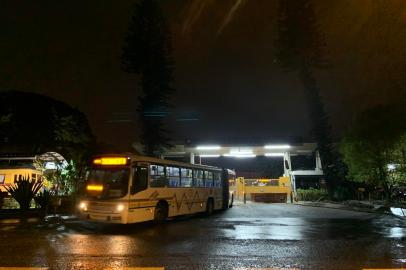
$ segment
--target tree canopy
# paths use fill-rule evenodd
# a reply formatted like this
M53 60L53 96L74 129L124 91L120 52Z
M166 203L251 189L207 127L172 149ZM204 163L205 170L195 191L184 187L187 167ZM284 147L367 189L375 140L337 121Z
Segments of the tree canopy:
M341 145L341 151L349 170L349 178L352 180L373 184L385 189L388 196L392 187L397 185L406 184L405 172L406 160L406 110L403 106L397 105L382 105L369 109L358 115L348 130L343 139Z
M73 108L64 102L58 101L49 97L33 93L18 91L4 91L0 93L1 106L0 104L0 138L1 152L40 154L50 151L55 151L60 153L68 159L75 159L88 149L94 138L85 115L77 109Z

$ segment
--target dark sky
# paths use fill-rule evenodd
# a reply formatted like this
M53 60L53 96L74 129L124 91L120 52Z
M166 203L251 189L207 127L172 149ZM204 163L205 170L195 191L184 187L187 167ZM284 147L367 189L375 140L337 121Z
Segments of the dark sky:
M173 137L177 139L189 138L202 141L261 143L265 141L283 141L300 137L307 138L309 123L302 88L295 73L287 73L280 68L275 61L274 43L276 38L277 0L167 0L162 3L172 30L177 94L173 97L174 109L171 119ZM102 141L127 147L137 134L137 125L127 120L133 118L139 89L136 78L121 71L120 66L120 54L128 22L135 0L100 0L78 1L66 0L28 1L2 0L0 6L0 90L14 89L37 92L65 101L87 114L95 134ZM317 74L323 97L337 136L356 112L376 104L390 103L405 97L406 79L406 1L402 0L315 0L316 13L319 19L320 27L325 36L331 67ZM199 119L195 121L179 121L185 119Z

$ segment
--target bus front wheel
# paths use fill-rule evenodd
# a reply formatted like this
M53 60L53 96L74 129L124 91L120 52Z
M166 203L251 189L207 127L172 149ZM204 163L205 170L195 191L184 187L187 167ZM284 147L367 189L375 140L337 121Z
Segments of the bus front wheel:
M214 203L212 198L209 198L206 204L206 215L208 215L208 216L213 214L214 210Z
M168 206L167 204L163 202L159 202L155 208L154 219L154 223L160 224L165 222L168 216Z

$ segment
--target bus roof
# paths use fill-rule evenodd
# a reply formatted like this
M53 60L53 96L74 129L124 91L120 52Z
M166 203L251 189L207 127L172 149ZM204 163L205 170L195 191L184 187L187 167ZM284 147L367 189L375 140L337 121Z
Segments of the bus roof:
M107 157L126 157L130 159L132 161L129 163L136 162L144 162L161 164L166 165L173 165L183 167L195 168L200 169L221 170L221 168L212 166L188 163L170 160L151 157L132 154L133 153L117 153L115 154L103 154L94 156L93 159Z

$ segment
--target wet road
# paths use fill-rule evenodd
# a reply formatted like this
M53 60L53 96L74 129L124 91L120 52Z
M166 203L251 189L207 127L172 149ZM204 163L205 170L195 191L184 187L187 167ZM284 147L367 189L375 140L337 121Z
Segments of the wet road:
M159 226L148 223L125 226L105 226L75 221L61 223L43 224L0 225L0 267L14 267L18 266L47 267L54 269L120 269L124 267L163 267L167 269L244 269L267 268L328 269L399 268L406 267L406 222L390 216L331 209L282 204L240 204L227 211L218 213L208 218L200 216L179 218Z

